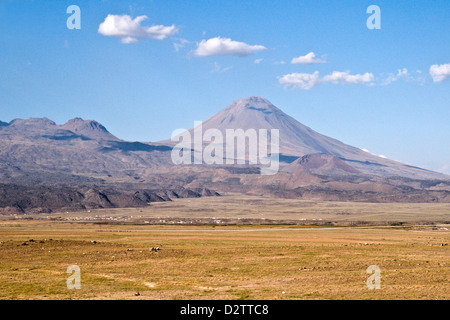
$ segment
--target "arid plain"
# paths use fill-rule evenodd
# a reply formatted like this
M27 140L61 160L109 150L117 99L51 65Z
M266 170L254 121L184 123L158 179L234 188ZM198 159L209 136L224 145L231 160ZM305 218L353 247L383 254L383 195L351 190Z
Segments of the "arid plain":
M450 204L385 204L307 201L228 194L221 197L189 199L179 199L171 202L155 203L146 208L93 210L89 212L23 216L19 219L3 217L0 226L0 299L450 299L450 273ZM381 290L368 290L366 283L369 276L365 269L375 264L381 269ZM66 272L69 265L78 265L81 271L81 289L69 290L66 283L69 276ZM159 246L159 251L150 251Z

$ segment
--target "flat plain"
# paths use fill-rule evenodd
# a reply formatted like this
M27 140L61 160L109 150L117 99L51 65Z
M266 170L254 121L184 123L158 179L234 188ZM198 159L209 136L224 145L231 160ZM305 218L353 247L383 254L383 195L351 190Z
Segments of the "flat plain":
M165 202L152 202L147 207L139 208L119 208L90 210L78 212L64 212L45 214L16 215L17 218L66 221L102 221L124 223L144 223L189 224L213 224L217 225L232 224L300 224L309 225L313 224L324 225L375 225L430 224L437 223L450 224L450 203L376 203L286 199L273 197L248 195L229 193L219 197L209 197L178 199ZM0 216L0 220L10 220L11 216Z
M450 299L450 235L448 222L450 213L449 204L380 204L302 201L229 195L215 198L182 199L169 203L152 204L147 208L96 210L89 212L52 214L58 221L50 220L45 216L33 216L33 220L1 218L0 227L0 299ZM81 290L68 290L67 285L67 266L78 265L81 271ZM381 271L381 290L368 290L366 283L369 276L366 271L370 265L377 265ZM152 224L155 218L161 223ZM159 251L150 251L159 246ZM193 223L201 218L201 223Z

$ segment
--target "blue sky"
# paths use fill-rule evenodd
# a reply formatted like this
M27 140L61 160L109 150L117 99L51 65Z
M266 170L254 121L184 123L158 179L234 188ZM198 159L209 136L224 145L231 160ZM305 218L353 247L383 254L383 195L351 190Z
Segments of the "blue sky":
M23 1L1 0L0 8L0 121L10 121L15 118L47 117L61 124L74 117L98 120L118 137L127 140L156 141L168 138L174 129L192 127L194 120L204 120L237 99L255 95L262 96L304 124L319 132L347 143L393 159L450 174L450 4L448 0L388 1L342 0L336 1L254 0L250 1L218 0L169 0L139 1L89 0L53 1L47 0ZM65 12L69 5L78 5L81 10L81 30L69 30L65 24L70 15ZM366 11L371 4L381 8L381 30L369 30L365 23L370 16ZM147 17L136 22L141 15Z

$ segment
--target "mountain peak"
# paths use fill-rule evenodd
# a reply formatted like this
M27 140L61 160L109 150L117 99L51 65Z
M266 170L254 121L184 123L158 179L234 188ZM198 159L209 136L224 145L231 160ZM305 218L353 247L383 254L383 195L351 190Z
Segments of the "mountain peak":
M274 112L279 112L281 111L277 108L268 100L258 96L251 96L235 101L225 109L230 111L237 112L248 111L248 110L261 112L265 114L270 114Z
M65 124L63 126L67 128L67 129L72 128L74 132L78 132L80 130L91 130L95 131L98 130L103 132L110 133L109 132L103 125L98 122L94 120L85 120L79 117L77 117L70 120Z
M91 138L97 139L116 140L117 138L110 133L102 124L96 121L92 120L85 120L81 118L77 117L68 121L68 122L61 126L64 129L69 130L77 134L85 136Z
M45 117L43 118L37 118L19 119L15 119L8 124L12 127L31 127L37 129L42 129L46 128L50 126L54 126L57 124L56 123Z
M281 162L291 162L300 157L313 154L321 154L323 155L304 158L303 163L299 164L303 167L311 165L322 165L328 168L337 168L341 170L351 172L350 166L362 173L384 176L399 176L415 178L440 179L440 174L426 172L386 159L375 156L330 137L321 134L302 124L279 109L266 99L256 96L251 96L232 102L229 106L202 122L203 133L210 129L218 129L225 138L227 130L237 130L241 129L245 131L252 129L258 131L262 129L269 130L275 129L279 131L279 150ZM191 132L195 129L191 128Z
M268 100L264 98L256 96L251 96L233 102L227 107L205 121L203 125L209 128L216 128L224 132L227 129L265 129L279 129L282 123L288 121L289 116L275 106Z
M247 97L234 101L234 103L243 104L241 103L248 104L257 104L264 103L262 104L272 105L272 103L268 100L264 98L257 96L249 96L251 97Z
M333 155L325 154L310 154L299 158L284 168L283 171L287 172L294 173L298 171L306 171L306 172L320 175L333 176L337 176L357 174L361 174L361 172L354 168L350 165L346 163L338 157Z

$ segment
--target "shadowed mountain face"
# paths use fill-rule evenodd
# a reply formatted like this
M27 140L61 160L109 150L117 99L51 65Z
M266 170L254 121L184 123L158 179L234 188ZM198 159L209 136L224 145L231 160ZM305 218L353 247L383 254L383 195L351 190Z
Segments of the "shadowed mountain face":
M0 214L19 214L28 212L35 213L50 213L54 210L58 211L76 211L90 209L128 207L142 207L146 206L151 202L158 202L171 201L178 198L195 198L205 196L220 196L215 192L205 188L192 189L178 188L170 190L119 190L111 188L101 189L81 186L76 188L52 186L53 187L6 185L0 183Z
M53 209L69 207L88 207L92 197L86 190L101 188L108 191L108 199L121 199L110 203L114 206L131 206L141 202L135 199L128 201L128 190L172 190L183 187L187 191L206 187L219 192L238 192L262 195L266 194L307 199L353 201L383 201L450 202L450 177L375 156L356 148L315 132L284 113L265 99L256 96L239 100L203 122L203 132L209 129L218 129L226 136L226 129L280 129L280 159L283 163L278 173L272 176L261 176L258 165L173 165L171 158L173 142L169 140L158 143L129 142L118 139L98 122L75 118L61 126L46 118L17 119L8 123L0 122L0 181L3 185L5 197L11 197L17 189L27 199L34 199L27 205L16 198L17 202L3 201L5 206L26 209L44 206ZM96 193L96 204L104 207L109 205ZM44 187L56 188L59 196L55 198Z

